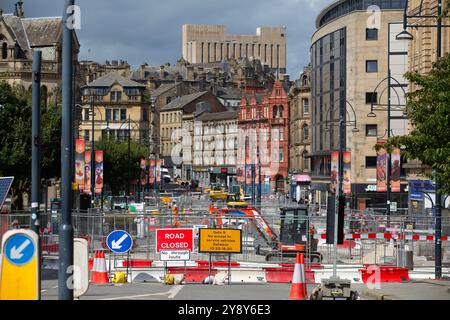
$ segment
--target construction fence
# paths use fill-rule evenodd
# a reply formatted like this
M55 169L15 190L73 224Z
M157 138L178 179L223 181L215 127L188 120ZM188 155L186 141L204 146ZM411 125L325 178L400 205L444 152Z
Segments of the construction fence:
M431 216L416 217L396 216L389 217L353 211L347 211L344 223L345 242L337 247L337 263L343 265L353 265L376 264L413 267L429 267L434 266L435 249L434 220ZM208 228L218 227L217 217L210 213L208 207L200 208L194 205L186 209L181 209L175 216L167 206L157 207L147 213L136 213L93 210L86 212L72 212L74 237L81 237L88 240L91 258L96 250L108 250L106 243L107 234L115 230L125 230L134 237L133 247L127 258L135 259L160 260L156 250L155 233L157 229L170 228ZM241 262L272 263L276 264L293 262L292 257L280 248L281 242L267 241L259 231L254 217L242 215L221 216L220 227L227 228L238 228L242 230L242 253L233 255L232 260ZM334 246L326 243L326 216L315 210L311 210L308 217L300 217L299 226L305 230L300 242L305 244L304 248L307 263L333 264ZM57 256L59 251L59 230L61 219L59 212L40 213L42 255L47 256ZM29 228L30 220L30 212L0 214L0 236L10 229L19 228ZM279 205L261 207L262 217L279 238L282 221L279 214ZM450 267L450 221L443 220L442 247L443 267ZM190 260L209 260L209 254L193 252ZM215 261L228 261L228 255L215 255L211 258ZM318 262L314 253L318 253L321 257ZM196 248L198 248L198 240L195 236Z

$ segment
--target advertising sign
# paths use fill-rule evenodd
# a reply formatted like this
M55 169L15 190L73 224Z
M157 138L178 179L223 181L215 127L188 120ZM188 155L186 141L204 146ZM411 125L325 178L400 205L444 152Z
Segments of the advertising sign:
M85 181L85 168L84 170L85 161L84 156L85 158L85 140L83 139L76 139L75 148L75 181L78 185L80 191L84 189Z
M339 152L335 151L334 150L331 154L331 178L330 176L331 183L330 190L332 193L336 193L338 181L339 160Z
M387 156L386 149L382 148L377 152L377 163L376 170L377 188L377 192L386 192L387 190L387 177L386 173L387 161ZM384 141L378 141L378 144L384 144Z
M238 229L199 229L199 253L242 253L242 230Z
M401 170L401 152L400 148L394 148L394 149L391 155L391 192L400 192L401 186L400 176Z
M103 185L103 151L99 150L96 150L95 153L95 192L96 194L100 194L102 193Z
M343 157L343 193L346 194L351 194L351 152L344 152Z
M192 252L194 249L194 236L193 229L156 229L156 252L159 253L162 251L182 251L187 250Z

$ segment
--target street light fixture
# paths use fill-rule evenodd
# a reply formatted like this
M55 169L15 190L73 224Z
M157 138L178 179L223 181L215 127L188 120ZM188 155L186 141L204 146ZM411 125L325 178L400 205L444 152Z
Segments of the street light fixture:
M412 34L406 30L401 31L396 37L396 40L401 40L412 41L414 38Z

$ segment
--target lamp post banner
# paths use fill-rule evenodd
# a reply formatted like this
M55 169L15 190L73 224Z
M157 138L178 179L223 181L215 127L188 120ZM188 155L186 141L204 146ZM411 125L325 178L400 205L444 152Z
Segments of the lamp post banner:
M377 153L377 163L376 172L377 178L376 176L377 182L377 192L386 192L387 190L387 174L386 176L387 159L386 148L381 148ZM378 141L378 144L383 144L386 142L382 141Z
M149 168L150 172L149 171L150 179L150 183L153 184L155 183L155 160L150 160L150 164Z
M95 153L95 193L97 194L101 194L103 187L103 179L104 181L103 172L103 151L99 150L96 150Z
M333 151L331 154L331 187L330 185L331 190L329 190L333 193L336 193L337 189L338 176L339 166L339 152L337 151Z
M343 190L344 194L351 194L351 152L344 152L343 157Z
M401 167L401 159L400 161L401 152L400 148L395 148L392 153L391 156L391 192L397 192L397 193L401 191L400 170L401 170L400 165Z
M141 185L146 185L147 181L147 174L148 174L145 169L146 169L147 165L147 160L145 159L141 159L140 168L141 168L140 175L140 179Z
M156 163L156 182L161 182L161 160L157 160Z
M75 180L79 187L79 191L84 189L85 181L85 169L84 164L85 166L85 140L83 139L76 139L75 146Z
M84 155L85 162L84 166L85 174L85 184L84 193L89 194L91 193L91 151L85 151L85 157Z

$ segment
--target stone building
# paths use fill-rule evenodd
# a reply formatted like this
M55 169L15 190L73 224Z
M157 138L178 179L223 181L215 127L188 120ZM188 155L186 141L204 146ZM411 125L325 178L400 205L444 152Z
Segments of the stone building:
M256 35L231 35L226 33L225 26L217 25L191 25L187 24L182 26L182 43L183 57L187 62L195 64L202 63L220 62L229 59L252 58L258 58L274 72L286 74L286 27L280 27L273 28L269 27L259 27L256 31Z
M203 102L210 112L215 112L226 111L225 107L220 102L210 91L204 91L182 96L175 99L160 109L160 154L164 157L170 157L174 156L179 157L181 152L181 134L182 130L183 116L194 113L196 110L196 105L201 102Z
M183 116L183 137L182 141L183 155L183 168L182 173L183 179L188 180L192 179L198 181L200 187L207 187L212 183L218 183L228 187L236 183L237 136L238 132L237 117L237 111L210 112L198 103L196 113Z
M345 140L344 151L351 151L351 193L347 198L347 205L362 210L368 208L387 208L387 192L376 192L376 177L377 155L374 147L378 140L387 140L388 113L381 107L387 105L387 90L391 91L391 103L397 106L404 105L405 101L403 90L407 91L408 85L403 76L408 69L407 46L404 42L396 40L396 36L402 29L404 0L376 0L368 2L360 0L339 0L332 3L321 11L316 21L316 31L312 37L311 56L311 108L312 124L311 169L312 181L311 188L313 201L325 205L330 191L331 159L331 152L339 149L339 113L345 114ZM390 114L391 135L402 135L407 133L407 121L399 106ZM391 194L391 201L397 202L398 208L406 208L408 196L404 170L401 171L401 192ZM372 104L379 106L374 111L376 117L368 117ZM389 70L396 81L382 81L388 77ZM355 121L358 132L354 133Z
M311 77L311 67L306 67L297 80L293 84L289 92L290 125L289 134L290 132L289 155L289 165L291 177L291 194L298 199L308 197L308 190L311 182L310 171L310 160L309 156L311 151Z
M48 17L26 18L22 1L17 1L14 14L4 14L2 8L0 8L0 81L3 80L11 84L22 86L27 90L31 90L32 79L31 75L32 71L33 52L37 50L42 51L41 84L41 93L43 101L47 103L59 92L61 84L62 68L62 38L63 22L61 17ZM73 57L75 69L78 67L78 56L80 45L75 31L74 33L73 44ZM77 88L80 83L75 83Z
M81 75L79 76L83 79L81 84L85 85L109 73L113 72L117 73L123 77L130 78L131 74L131 68L127 61L121 60L113 60L111 61L105 61L105 63L100 63L93 61L80 61L80 66L79 71Z
M261 188L263 195L273 190L283 193L288 192L289 141L289 113L288 88L284 87L282 82L277 80L271 89L258 87L247 87L242 97L239 111L238 124L239 131L238 136L238 182L244 185L248 192L252 182L251 175L251 167L255 165L255 187ZM261 185L259 185L259 170L261 174Z
M149 102L145 100L144 96L145 86L123 77L117 73L111 72L82 87L82 101L81 110L82 120L79 127L80 137L84 138L86 142L91 141L92 137L92 119L94 122L94 141L98 141L102 137L108 137L123 141L127 139L130 133L130 138L145 144L149 144L150 115ZM91 102L93 103L95 116L94 119L91 118Z

